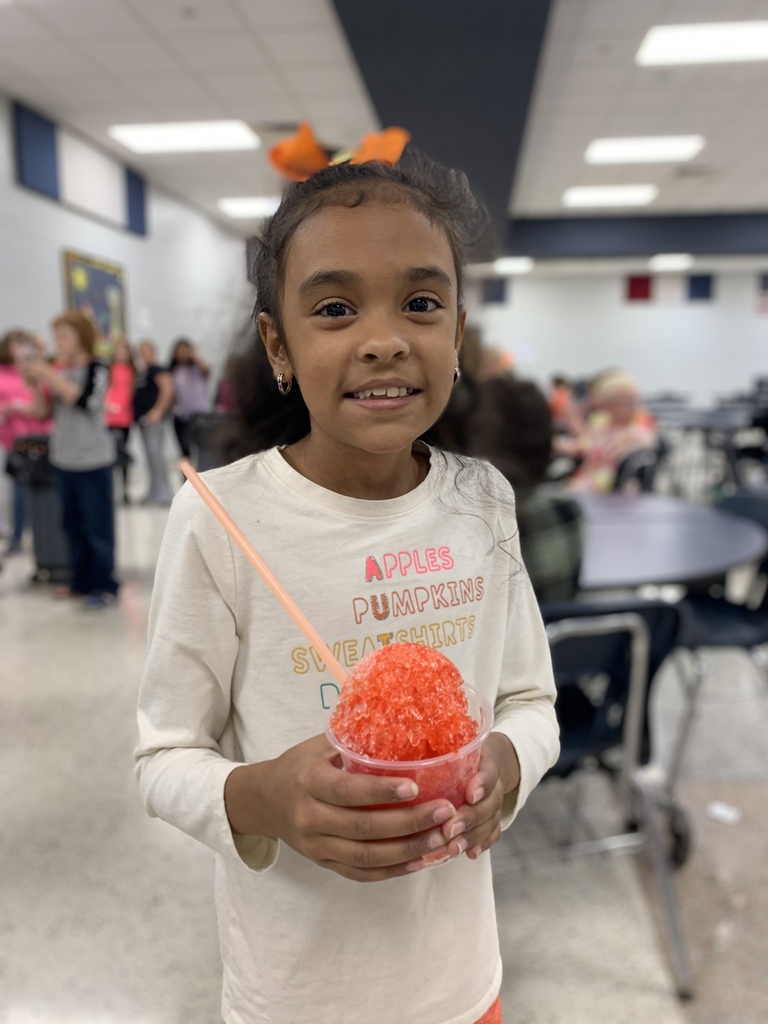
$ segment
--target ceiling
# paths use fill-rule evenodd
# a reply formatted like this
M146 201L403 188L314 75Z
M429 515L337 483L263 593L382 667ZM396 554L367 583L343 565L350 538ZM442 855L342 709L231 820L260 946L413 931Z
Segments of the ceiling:
M329 146L348 146L383 123L407 126L419 148L464 170L495 219L499 246L520 252L516 237L536 246L534 225L546 224L551 238L627 212L612 210L586 222L561 206L561 195L568 185L650 183L660 188L654 203L621 222L617 234L631 255L632 222L664 223L675 214L712 225L710 234L748 219L757 238L752 248L730 241L731 252L768 252L768 134L764 108L768 85L768 63L657 68L638 67L633 57L652 24L768 19L768 0L569 0L311 0L0 0L0 89L112 151L144 175L242 234L251 234L255 223L230 221L215 207L218 198L279 192L282 184L266 162L265 147L303 118ZM106 134L113 123L225 118L245 119L263 135L265 148L247 153L142 156L130 154ZM708 144L690 163L602 167L585 164L584 148L596 136L703 134ZM579 255L563 245L561 256Z

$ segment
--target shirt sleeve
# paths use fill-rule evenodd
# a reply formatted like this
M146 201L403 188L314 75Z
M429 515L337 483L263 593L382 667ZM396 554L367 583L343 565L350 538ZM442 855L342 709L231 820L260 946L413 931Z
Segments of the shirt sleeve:
M104 409L106 394L109 384L109 371L107 367L97 362L90 362L88 366L83 390L74 405L94 415L101 415Z
M278 842L270 837L232 835L224 803L224 786L229 773L241 763L225 757L220 744L230 717L231 681L238 648L234 559L228 537L187 483L175 498L169 517L158 561L149 618L147 659L138 701L139 740L136 750L136 772L144 805L151 816L160 817L223 856L237 859L256 872L270 867L277 858Z
M496 703L493 730L507 736L514 746L520 766L520 782L518 788L505 796L502 811L502 830L509 826L547 770L555 764L559 755L559 728L554 708L556 692L550 650L539 608L527 573L522 563L516 522L513 514L514 500L511 490L507 487L503 498L510 506L510 514L501 520L502 544L509 550L513 566L509 582L507 632L502 664L502 674Z

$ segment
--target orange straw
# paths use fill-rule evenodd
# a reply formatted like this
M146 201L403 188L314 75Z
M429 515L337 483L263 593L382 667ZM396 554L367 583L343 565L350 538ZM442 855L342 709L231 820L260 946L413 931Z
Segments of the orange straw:
M346 681L346 673L315 629L255 550L248 540L201 478L188 460L184 459L178 464L181 471L222 525L228 534L259 574L307 639L312 644L330 672L340 685Z

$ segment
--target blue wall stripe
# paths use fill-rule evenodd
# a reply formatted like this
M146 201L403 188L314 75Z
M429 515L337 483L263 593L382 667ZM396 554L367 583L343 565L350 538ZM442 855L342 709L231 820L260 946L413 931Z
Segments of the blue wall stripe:
M127 213L127 227L129 231L142 235L146 235L146 197L145 182L142 176L127 167L125 173L125 182Z
M14 125L16 145L16 170L18 183L55 199L60 199L55 124L21 104L14 102Z
M768 213L747 213L743 214L614 217L520 218L508 222L505 254L547 258L597 258L651 256L659 253L684 252L696 255L754 255L768 253Z

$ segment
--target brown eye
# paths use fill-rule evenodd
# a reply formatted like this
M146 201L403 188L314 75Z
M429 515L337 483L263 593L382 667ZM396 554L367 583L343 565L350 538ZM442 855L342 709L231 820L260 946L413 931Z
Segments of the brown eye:
M418 313L429 313L441 308L438 303L434 299L423 296L410 300L407 305L408 311Z

